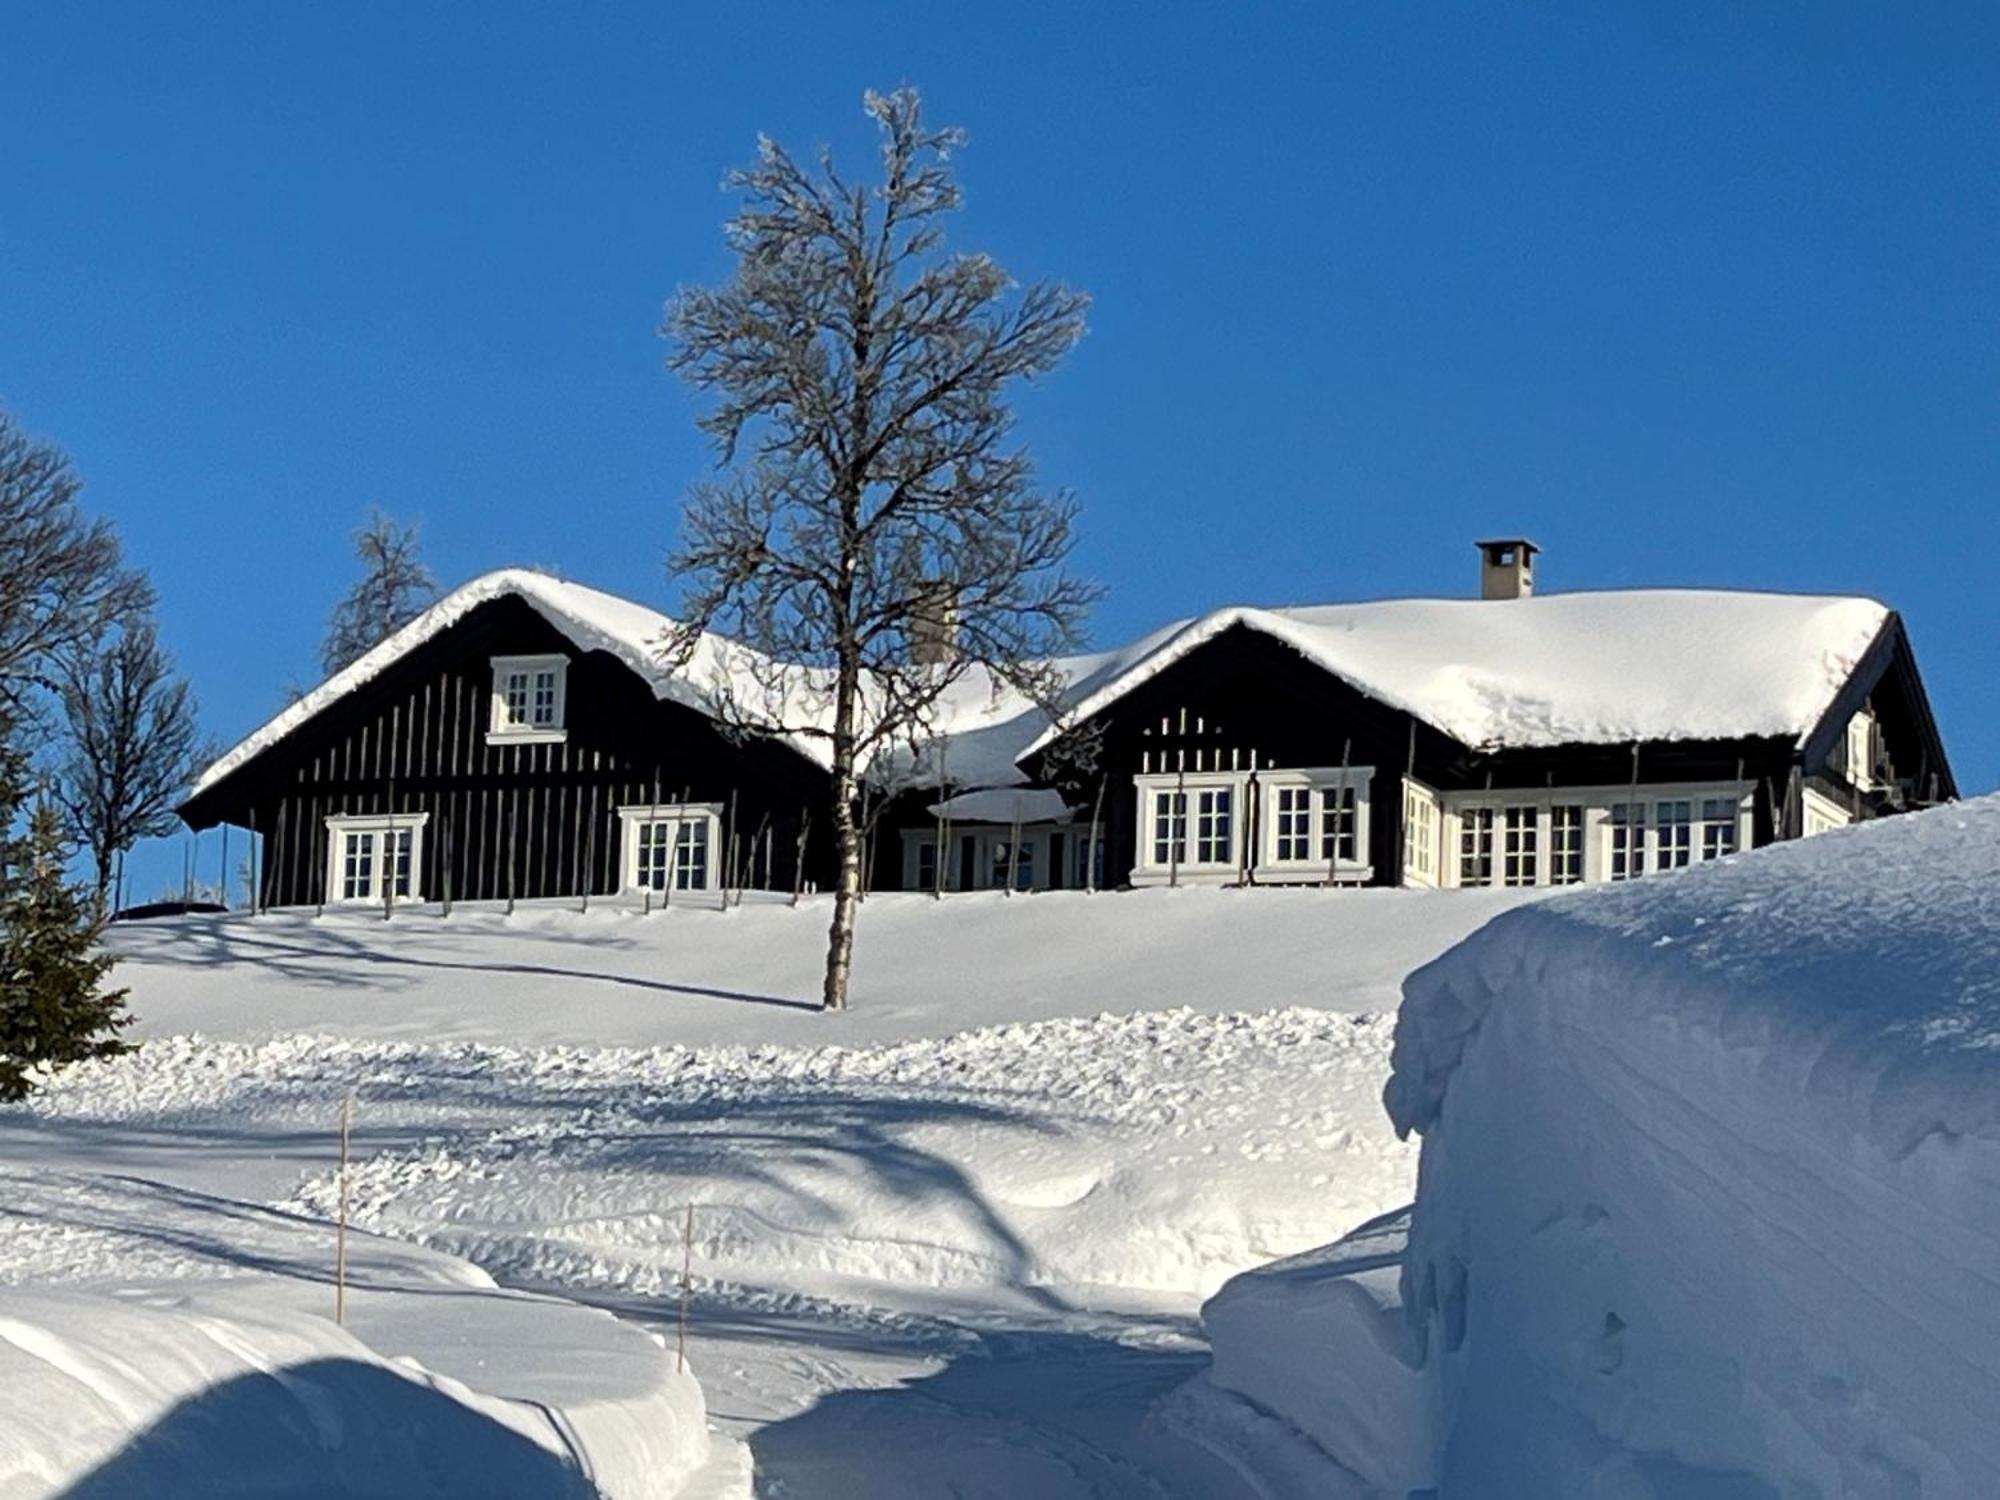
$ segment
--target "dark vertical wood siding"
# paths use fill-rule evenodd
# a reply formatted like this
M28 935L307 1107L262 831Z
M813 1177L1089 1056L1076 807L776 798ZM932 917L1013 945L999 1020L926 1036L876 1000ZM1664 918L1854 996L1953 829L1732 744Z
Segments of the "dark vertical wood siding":
M581 653L529 605L509 597L484 604L188 804L183 814L195 828L225 821L267 830L260 894L271 905L312 905L325 900L329 815L427 815L421 899L494 900L612 893L622 881L619 807L663 801L737 802L739 824L765 821L773 834L770 881L777 889L792 887L798 821L809 809L823 830L829 778L801 754L773 741L732 742L699 710L660 700L624 663L602 652ZM564 741L538 744L489 743L492 656L556 654L568 657ZM824 840L807 854L806 880L824 885L833 875ZM727 847L711 851L719 883Z

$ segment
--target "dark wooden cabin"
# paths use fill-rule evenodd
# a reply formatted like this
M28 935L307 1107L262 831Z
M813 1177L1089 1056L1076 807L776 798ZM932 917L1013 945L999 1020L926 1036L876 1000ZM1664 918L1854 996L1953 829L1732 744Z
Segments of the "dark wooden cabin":
M352 687L335 678L326 701L288 726L282 717L208 776L180 812L197 831L225 822L255 833L261 850L257 897L264 906L296 906L348 902L498 900L652 891L656 900L732 885L788 889L829 880L833 868L824 829L829 777L811 758L779 740L734 741L699 709L661 697L631 663L606 649L583 649L522 593L498 589ZM801 868L799 835L810 819L821 831L816 846L808 833Z

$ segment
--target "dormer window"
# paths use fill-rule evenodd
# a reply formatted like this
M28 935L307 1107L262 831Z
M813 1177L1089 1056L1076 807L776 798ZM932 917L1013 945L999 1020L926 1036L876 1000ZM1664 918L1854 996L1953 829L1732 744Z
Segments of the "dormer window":
M566 658L560 655L493 657L492 717L488 736L489 741L515 743L554 743L566 738Z

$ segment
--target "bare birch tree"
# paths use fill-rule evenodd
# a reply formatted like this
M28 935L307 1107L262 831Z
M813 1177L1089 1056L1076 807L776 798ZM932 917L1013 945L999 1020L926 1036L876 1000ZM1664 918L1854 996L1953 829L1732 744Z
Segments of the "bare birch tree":
M941 697L970 672L1051 703L1059 686L1045 658L1073 646L1095 590L1064 571L1073 541L1074 500L1039 488L1005 397L1013 383L1049 373L1082 334L1086 297L1055 282L1019 287L987 256L946 251L942 222L962 201L948 162L963 133L925 125L914 89L863 99L881 135L881 175L874 183L848 182L824 148L808 166L765 137L756 163L726 180L745 200L727 230L738 265L725 286L682 290L667 307L670 366L714 401L700 422L719 450L718 473L691 491L672 568L682 581L682 620L665 647L680 664L712 651L709 693L724 724L824 742L832 769L832 837L839 865L823 988L826 1009L846 1006L864 842L857 806L871 763L900 747L914 752L930 735ZM712 630L741 644L734 649L703 640Z
M437 582L421 559L419 526L414 522L404 525L375 508L353 538L356 557L363 564L363 576L334 609L321 650L321 667L329 677L351 663L418 615L437 598Z
M177 673L150 620L126 626L66 663L58 690L64 724L54 786L71 835L92 856L98 905L104 904L118 856L142 839L171 833L178 822L174 811L209 749L197 742L196 705L188 683Z
M61 654L101 634L110 625L148 607L152 595L143 577L124 568L117 537L107 522L86 520L76 500L82 484L60 449L29 437L5 409L0 409L0 707L19 728L32 690L54 688L53 663Z

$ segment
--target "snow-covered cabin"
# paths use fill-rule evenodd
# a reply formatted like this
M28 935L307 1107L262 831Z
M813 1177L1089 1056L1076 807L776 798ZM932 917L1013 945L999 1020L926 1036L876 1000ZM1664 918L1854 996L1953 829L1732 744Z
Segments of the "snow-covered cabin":
M930 744L869 768L880 806L869 869L874 887L932 890L1211 883L1543 886L1629 879L1957 795L1901 618L1872 599L1697 590L1534 593L1530 542L1481 542L1481 598L1214 610L1108 652L1061 662L1068 691L1056 717L970 671L945 701ZM742 677L743 649L715 640L677 670L660 665L667 619L644 607L536 572L508 570L478 578L290 707L208 769L182 811L194 828L229 822L261 835L266 903L473 899L824 884L831 876L824 741L809 737L732 738L711 712L718 682ZM811 674L799 671L799 703L814 698Z

